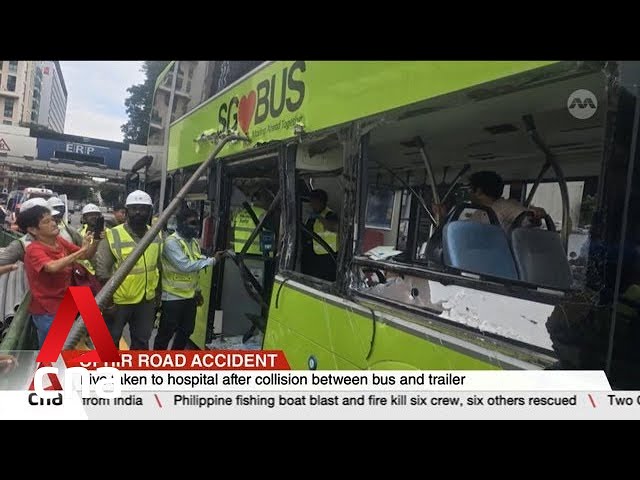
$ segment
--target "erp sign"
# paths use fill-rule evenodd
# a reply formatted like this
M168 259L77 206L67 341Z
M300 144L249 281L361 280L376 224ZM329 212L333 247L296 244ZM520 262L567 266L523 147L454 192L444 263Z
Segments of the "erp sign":
M75 160L90 163L103 164L108 168L119 170L122 152L120 149L98 146L97 145L38 138L37 145L38 159L45 160L56 158L62 161L67 160L71 161Z

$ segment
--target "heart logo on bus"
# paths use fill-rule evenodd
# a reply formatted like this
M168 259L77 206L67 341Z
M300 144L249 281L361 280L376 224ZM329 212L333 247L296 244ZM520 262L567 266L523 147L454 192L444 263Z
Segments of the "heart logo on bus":
M248 134L249 127L255 110L256 102L256 91L251 91L248 95L242 96L239 102L238 111L238 122L242 131L246 134Z

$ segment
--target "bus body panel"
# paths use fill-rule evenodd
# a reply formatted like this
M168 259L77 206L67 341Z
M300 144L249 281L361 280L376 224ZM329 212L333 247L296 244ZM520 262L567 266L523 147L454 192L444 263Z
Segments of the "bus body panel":
M457 370L498 369L496 365L462 353L439 342L415 335L384 321L380 315L376 315L375 332L373 315L367 309L331 295L307 287L305 293L298 288L277 281L274 289L263 349L283 349L292 369L308 369L311 357L315 359L318 369L338 369L343 363L353 369L387 369L402 366L407 369Z
M193 142L205 131L231 129L248 135L251 141L247 144L236 143L223 149L220 158L253 148L259 143L281 140L294 137L296 124L302 125L306 134L453 92L555 63L546 61L440 61L354 62L332 61L276 61L194 110L171 126L168 149L168 171L202 163L215 148L211 143L198 144Z

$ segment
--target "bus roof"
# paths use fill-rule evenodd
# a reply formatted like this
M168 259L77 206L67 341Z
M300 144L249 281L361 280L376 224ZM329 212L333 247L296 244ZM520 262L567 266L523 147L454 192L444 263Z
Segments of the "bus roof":
M214 148L213 144L196 142L203 132L231 129L248 135L251 141L247 144L239 142L226 146L220 156L226 156L250 149L260 144L292 138L302 132L307 134L327 129L433 98L503 79L511 82L506 88L522 88L555 75L562 75L576 68L577 62L529 61L399 61L379 62L369 61L355 62L333 61L276 61L265 65L210 99L171 125L168 152L168 171L203 162Z

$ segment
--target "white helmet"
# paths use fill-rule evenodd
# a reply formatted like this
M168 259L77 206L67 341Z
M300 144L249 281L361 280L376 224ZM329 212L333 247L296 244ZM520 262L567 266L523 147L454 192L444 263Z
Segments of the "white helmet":
M136 190L129 194L126 199L125 206L134 205L147 205L153 207L153 203L150 195L145 192L140 190Z
M22 203L20 207L20 213L24 212L35 206L41 206L49 208L51 215L56 215L60 213L60 212L52 208L44 198L38 197L33 198L29 199Z
M58 197L53 196L55 197L51 197L47 200L47 204L52 208L55 208L60 206L62 207L66 207L65 203Z
M92 203L88 203L88 204L84 206L81 212L82 215L89 213L101 213L101 211L98 206Z

